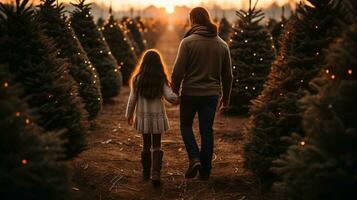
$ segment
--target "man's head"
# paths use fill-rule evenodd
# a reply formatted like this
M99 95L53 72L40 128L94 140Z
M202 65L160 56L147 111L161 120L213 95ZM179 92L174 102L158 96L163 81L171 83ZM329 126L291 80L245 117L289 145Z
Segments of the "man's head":
M190 13L190 21L192 26L197 25L201 25L205 26L212 32L217 33L217 27L212 21L210 16L208 12L205 8L201 7L197 7L193 9L192 9Z

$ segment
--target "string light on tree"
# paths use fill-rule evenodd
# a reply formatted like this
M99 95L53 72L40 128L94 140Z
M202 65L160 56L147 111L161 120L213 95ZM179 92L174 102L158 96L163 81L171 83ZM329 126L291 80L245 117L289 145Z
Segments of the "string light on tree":
M29 162L25 159L22 159L21 162L22 165L27 165L28 163Z

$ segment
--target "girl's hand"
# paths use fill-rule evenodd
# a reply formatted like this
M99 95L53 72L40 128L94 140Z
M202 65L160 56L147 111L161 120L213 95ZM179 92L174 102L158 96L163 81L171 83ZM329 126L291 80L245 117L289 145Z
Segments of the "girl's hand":
M129 117L131 118L128 118L128 123L131 127L133 124L133 117Z

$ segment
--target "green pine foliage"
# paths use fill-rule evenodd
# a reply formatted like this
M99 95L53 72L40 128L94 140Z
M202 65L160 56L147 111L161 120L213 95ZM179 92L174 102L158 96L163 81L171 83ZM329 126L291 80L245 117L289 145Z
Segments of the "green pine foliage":
M0 65L0 128L1 132L0 137L0 187L1 189L0 194L2 199L27 199L46 200L50 199L57 200L64 200L69 199L69 181L67 171L68 167L65 161L60 161L64 156L59 135L54 133L44 133L33 121L32 114L29 110L24 102L18 98L21 94L19 87L14 85L13 81L10 80L8 72L4 65Z
M220 22L219 25L219 35L224 41L228 42L231 36L232 30L232 26L229 22L225 17L223 17Z
M125 18L122 21L127 31L127 33L135 49L138 58L146 49L146 45L145 45L142 33L142 30L140 26L135 19Z
M342 27L341 20L344 16L340 4L334 0L309 0L309 4L300 4L297 9L297 15L291 19L286 27L282 41L282 46L277 59L274 63L268 79L260 96L254 101L251 110L251 121L247 131L251 136L251 140L245 147L245 152L246 164L257 176L265 186L270 186L276 177L270 170L273 160L277 159L281 154L285 152L290 143L286 142L280 139L285 136L289 136L293 133L304 134L301 128L301 116L302 110L298 107L298 102L304 95L306 90L311 91L309 83L318 73L321 69L326 64L324 60L326 56L324 51L339 34Z
M146 42L146 47L149 48L155 48L155 47L161 36L165 31L167 27L167 24L161 20L157 20L153 18L149 18L145 19L139 18L140 22L144 24L143 33L143 37Z
M251 100L255 99L260 93L269 73L272 62L275 56L274 50L272 46L272 41L269 34L266 30L265 27L259 24L264 19L264 15L261 10L256 10L256 4L254 7L250 6L248 11L241 10L236 12L239 19L237 28L234 28L234 33L229 44L232 58L234 82L232 87L231 110L232 113L244 114L248 112Z
M120 91L122 84L122 77L119 66L118 67L117 62L113 56L104 37L102 33L98 27L94 22L93 17L91 14L91 4L86 4L84 0L78 0L76 4L72 4L76 9L71 13L71 17L70 19L72 27L88 56L90 60L96 68L100 78L102 95L104 100L108 100L118 95Z
M113 15L111 15L108 21L103 28L104 28L103 33L114 56L118 62L121 67L121 72L123 77L123 81L124 85L128 85L129 80L132 72L136 65L136 55L132 47L129 42L129 40L123 28L123 26L118 23L115 19Z
M97 21L97 25L100 29L101 28L104 26L105 22L105 20L101 17L99 17Z
M274 170L281 178L279 182L275 184L275 188L284 199L298 200L302 199L307 200L323 199L330 200L351 199L355 194L355 190L357 186L357 106L355 102L357 102L357 63L357 17L352 24L353 24L329 49L326 58L328 66L312 83L318 90L317 94L308 93L301 101L302 110L305 110L303 117L303 129L305 133L305 137L290 138L297 142L288 149L286 153L277 161ZM353 6L353 12L357 14L357 5L356 1L350 1Z
M79 90L79 93L85 103L85 107L89 114L89 119L94 119L100 111L102 107L102 98L99 78L95 69L92 65L87 56L80 43L76 38L64 14L64 8L62 4L56 4L56 0L43 0L42 4L39 6L39 10L37 16L41 22L41 26L47 36L55 41L55 43L60 51L58 53L58 57L69 61L68 65L69 72L76 82Z
M40 22L34 19L33 7L28 5L29 0L16 0L16 5L8 5L0 4L0 11L1 13L0 22L4 29L4 33L0 40L0 62L9 64L10 68L10 72L14 74L15 80L23 85L27 97L27 102L30 107L36 109L38 116L36 123L41 126L47 131L66 129L66 132L61 136L65 141L64 145L66 152L68 158L75 156L82 151L85 145L85 136L88 124L87 120L88 116L81 99L78 94L78 90L75 82L68 72L68 64L62 59L57 58L58 51L54 46L53 42L40 33Z
M270 33L273 40L274 46L274 47L278 52L280 49L280 44L281 38L285 29L285 27L287 23L287 19L285 17L281 17L283 18L279 21L278 21L274 19L270 19L268 23L268 27L267 27Z

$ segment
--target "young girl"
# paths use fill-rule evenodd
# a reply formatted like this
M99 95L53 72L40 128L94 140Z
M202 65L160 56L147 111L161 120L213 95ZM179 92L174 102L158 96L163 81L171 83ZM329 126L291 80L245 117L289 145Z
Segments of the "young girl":
M128 102L126 113L129 125L134 125L134 127L139 133L143 135L143 150L141 153L141 161L143 169L143 180L150 180L150 171L152 168L151 176L153 186L158 186L161 184L160 173L162 166L163 151L161 149L161 134L166 132L169 128L169 124L164 105L163 98L173 104L179 104L179 99L177 95L173 93L171 89L166 66L163 64L160 53L155 50L147 50L142 58L140 63L134 71L130 81L131 91Z

